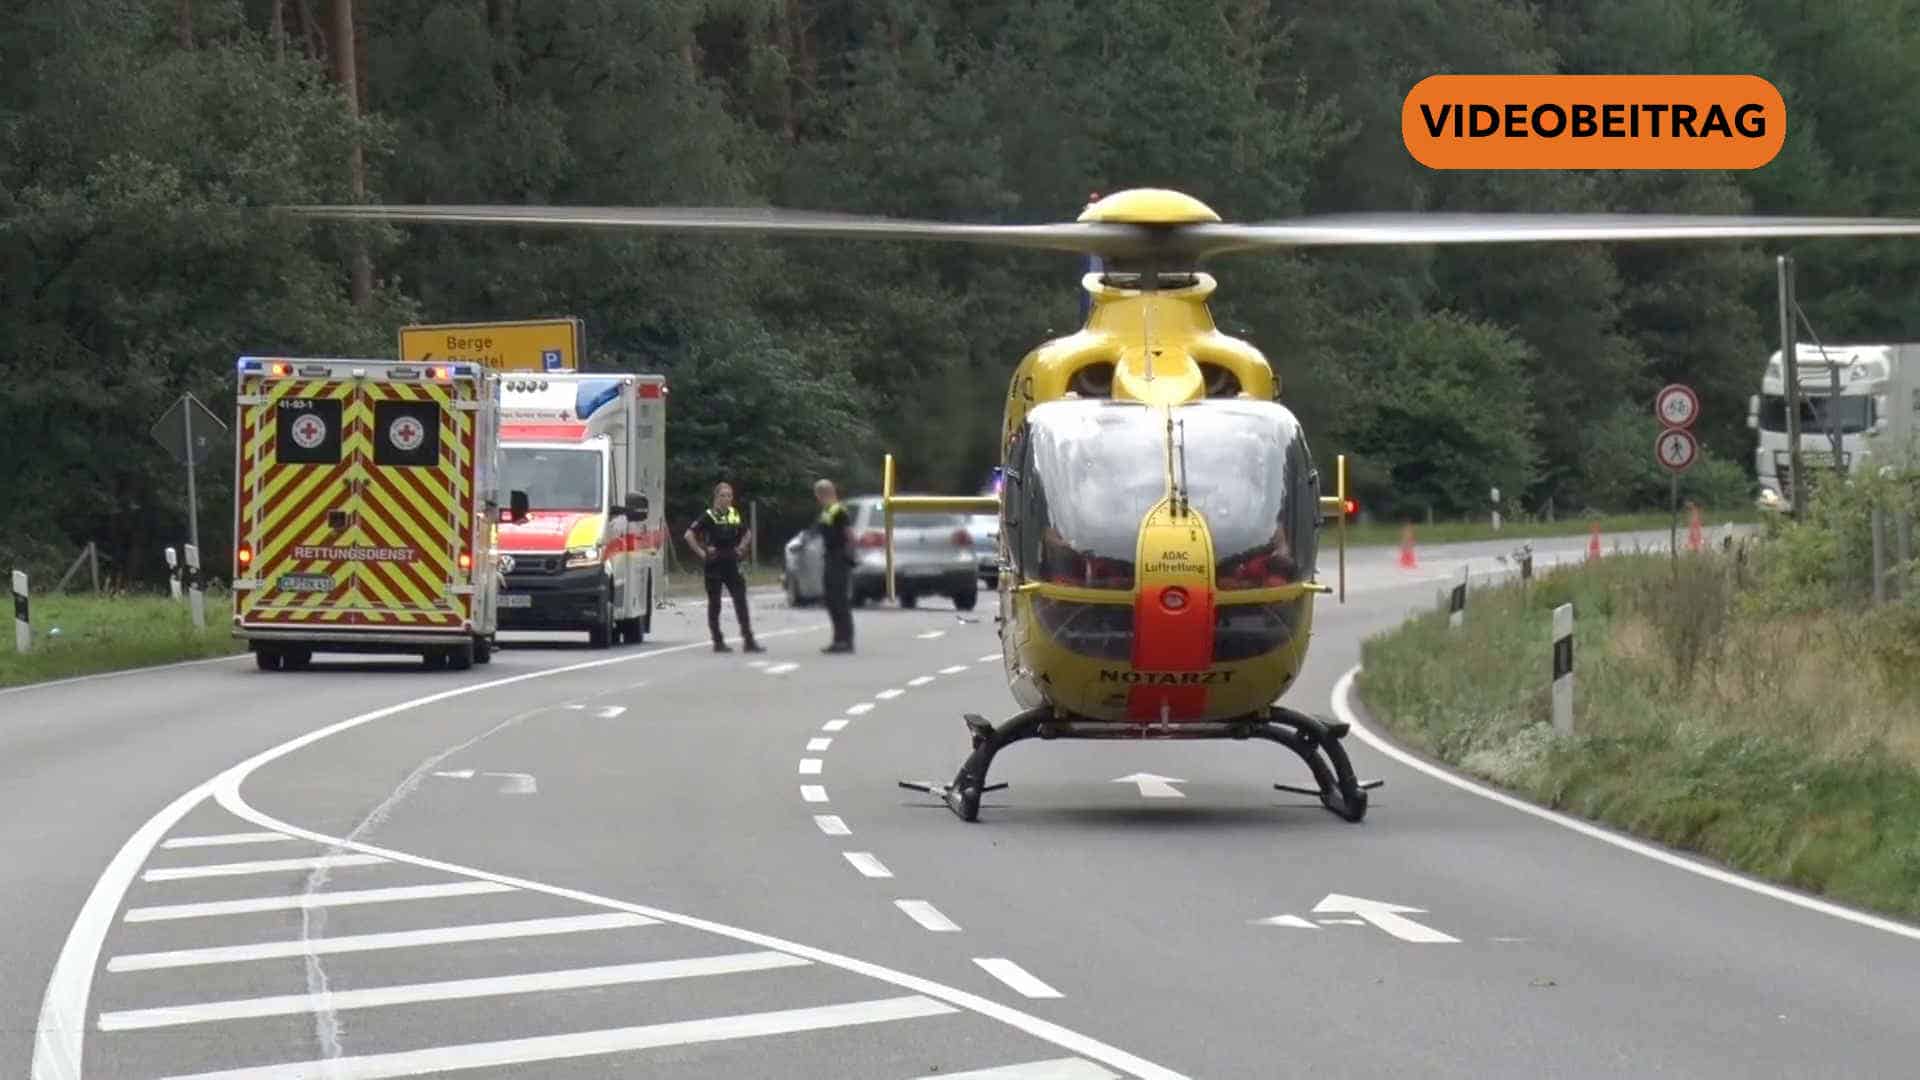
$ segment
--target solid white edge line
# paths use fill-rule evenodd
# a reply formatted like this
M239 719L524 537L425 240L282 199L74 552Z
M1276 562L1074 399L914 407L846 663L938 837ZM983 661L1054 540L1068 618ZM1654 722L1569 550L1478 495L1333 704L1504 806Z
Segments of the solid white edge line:
M1029 998L1059 998L1065 995L1031 974L1011 960L1004 958L975 958L974 963L1016 991Z
M819 775L822 770L822 761L817 758L804 758L799 761L798 771L799 775Z
M838 815L814 815L814 822L823 833L830 836L846 836L851 835L851 830Z
M939 1073L922 1076L915 1080L1114 1080L1118 1075L1082 1058L1061 1058L955 1073Z
M895 906L925 929L935 932L959 932L960 927L943 914L931 902L915 899L894 900Z
M262 765L339 732L423 706L504 686L569 672L599 668L705 647L705 643L690 643L626 655L580 662L456 687L347 718L261 751L179 796L141 826L114 855L86 898L56 959L37 1020L32 1080L80 1080L86 1015L95 968L114 915L140 869L160 841L227 776L244 776ZM816 627L776 631L762 636L771 637L820 629ZM311 837L303 831L281 830Z
M305 892L301 894L132 908L127 910L123 920L129 923L163 921L199 917L332 907L488 894L513 891L511 887L483 881L458 881L447 883L327 892Z
M81 683L173 670L181 668L233 662L247 658L250 654L245 651L230 655L82 675L44 682L38 682L9 687L0 688L0 696L4 696L73 685Z
M833 740L831 737L816 737L809 740L806 749L809 752L826 752L830 747Z
M483 941L505 940L657 925L656 921L625 913L608 913L582 916L568 916L340 936L275 941L114 956L104 969L111 973L212 965L315 955L327 955Z
M609 986L758 971L809 965L811 961L775 951L764 951L660 960L586 968L530 972L454 980L204 1002L101 1013L97 1022L100 1031L136 1030L334 1010L347 1010Z
M683 1045L945 1015L957 1010L925 995L917 995L786 1010L715 1017L624 1028L450 1046L177 1076L168 1080L358 1080L373 1080L446 1071L533 1063Z
M843 856L864 876L870 878L890 878L894 875L876 856L867 852L843 852Z
M1350 704L1355 675L1362 669L1357 665L1343 674L1332 691L1332 707L1340 719L1351 725L1352 731L1371 747L1406 766L1449 785L1620 848L1712 880L1833 917L1914 940L1920 940L1920 928L1797 893L1725 869L1689 859L1650 844L1618 834L1581 819L1545 808L1484 786L1404 751L1366 728Z
M625 911L764 948L786 952L855 974L866 976L992 1019L1024 1033L1144 1080L1191 1080L1183 1075L1066 1027L975 994L881 965L762 933L583 891L522 879L313 832L265 815L244 801L238 787L259 762L244 771L238 766L212 781L220 806L261 828L274 828L327 845L371 853L424 868L454 873L611 910Z
M302 858L155 868L142 873L141 880L149 883L329 868L362 866L380 864L386 861L377 857L360 855L328 855Z
M823 723L822 730L832 733L836 733L845 729L848 725L850 721L845 718L837 718Z
M292 837L270 832L250 832L244 833L191 836L168 839L159 845L161 849L178 849L291 841Z
M825 803L829 801L826 790L823 785L801 785L800 789L803 800L810 803Z

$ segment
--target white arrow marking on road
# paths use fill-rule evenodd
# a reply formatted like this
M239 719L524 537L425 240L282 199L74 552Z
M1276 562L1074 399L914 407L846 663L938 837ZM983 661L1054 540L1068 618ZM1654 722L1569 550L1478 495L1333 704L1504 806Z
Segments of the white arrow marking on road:
M459 779L471 779L475 774L475 770L470 770L448 771L440 771L433 773L434 776L439 777Z
M1280 926L1318 930L1320 928L1312 922L1298 916L1287 914L1253 921L1255 925Z
M1185 798L1184 794L1170 785L1186 781L1176 778L1165 777L1149 773L1137 773L1110 781L1117 783L1133 783L1138 785L1140 794L1144 797L1153 798Z
M1334 919L1323 919L1319 921L1325 925L1352 925L1363 926L1368 924L1363 919L1336 918Z
M1351 914L1400 939L1420 943L1457 943L1458 939L1403 917L1404 914L1425 913L1424 909L1337 894L1330 894L1314 907L1313 913L1340 913Z
M626 707L615 705L601 708L597 714L598 718L609 719L616 718L621 715L626 711Z
M945 632L944 630L932 630L915 635L920 639L934 639L943 636Z

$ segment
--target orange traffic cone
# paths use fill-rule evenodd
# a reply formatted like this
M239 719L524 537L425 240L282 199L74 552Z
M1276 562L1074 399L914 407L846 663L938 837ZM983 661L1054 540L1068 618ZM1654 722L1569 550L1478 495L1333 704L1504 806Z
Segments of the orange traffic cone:
M1602 554L1599 523L1595 522L1592 526L1587 552L1588 559L1593 560L1601 558Z
M1399 566L1404 569L1416 569L1418 565L1414 549L1413 532L1412 524L1404 525L1399 557Z
M1687 543L1689 550L1697 552L1701 550L1703 543L1703 534L1700 513L1697 505L1690 505L1690 518Z

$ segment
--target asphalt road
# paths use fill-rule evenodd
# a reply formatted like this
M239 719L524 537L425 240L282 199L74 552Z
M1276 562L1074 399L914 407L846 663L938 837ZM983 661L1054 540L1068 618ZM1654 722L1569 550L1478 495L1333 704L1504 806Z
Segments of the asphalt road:
M568 643L506 649L471 673L426 673L405 662L326 663L296 674L217 662L0 694L0 889L10 916L0 931L0 1075L100 1077L593 1076L1087 1078L1109 1076L1911 1076L1920 931L1864 925L1684 870L1462 790L1349 738L1360 774L1385 779L1365 823L1348 824L1271 784L1307 782L1303 765L1270 743L1024 743L1003 753L978 824L894 781L949 778L967 750L962 712L1008 713L990 598L965 618L939 605L858 611L859 653L824 657L825 614L755 597L766 656L712 655L698 607L663 611L646 646L599 652ZM1347 604L1320 604L1310 670L1287 700L1325 714L1365 635L1388 629L1462 572L1506 573L1499 543L1425 548L1411 571L1380 549L1351 553ZM1536 564L1580 557L1585 538L1535 542Z

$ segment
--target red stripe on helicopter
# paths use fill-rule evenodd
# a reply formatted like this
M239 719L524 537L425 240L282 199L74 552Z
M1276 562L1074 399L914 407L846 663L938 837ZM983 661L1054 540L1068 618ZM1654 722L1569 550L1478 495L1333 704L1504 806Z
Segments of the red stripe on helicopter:
M1212 589L1169 584L1143 586L1135 601L1132 665L1138 671L1201 671L1210 667L1213 659L1214 607Z

